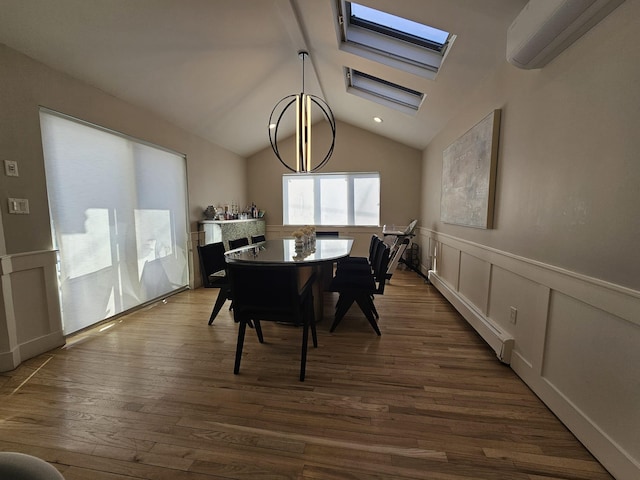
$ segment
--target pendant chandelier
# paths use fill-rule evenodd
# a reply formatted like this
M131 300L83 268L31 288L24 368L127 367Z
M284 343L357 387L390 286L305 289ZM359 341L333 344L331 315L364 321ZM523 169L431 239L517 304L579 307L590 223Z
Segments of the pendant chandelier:
M304 92L305 82L304 65L308 52L299 50L298 55L302 62L302 93L289 95L281 99L275 106L269 118L269 135L271 146L276 156L283 165L292 172L301 173L309 173L317 171L327 163L333 152L335 141L336 124L333 113L327 103L319 97ZM328 121L331 133L331 141L327 152L323 159L315 165L312 163L311 152L311 137L312 117L311 113L313 104L319 108L324 117ZM296 139L295 148L295 165L293 158L286 162L282 157L278 145L278 134L281 122L288 109L295 104Z

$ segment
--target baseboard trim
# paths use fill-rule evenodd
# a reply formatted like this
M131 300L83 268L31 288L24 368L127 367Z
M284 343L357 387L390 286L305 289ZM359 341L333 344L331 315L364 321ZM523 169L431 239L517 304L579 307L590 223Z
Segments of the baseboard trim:
M0 352L0 372L5 372L13 370L21 363L19 348L15 348L9 351Z
M633 459L618 443L604 432L579 408L546 378L541 376L517 355L514 355L510 366L516 373L554 413L562 422L583 444L598 460L604 467L618 479L636 479L640 473L640 464Z
M481 336L495 352L499 360L506 364L510 364L514 341L513 337L505 333L493 322L488 318L477 311L475 307L456 291L451 288L439 277L435 271L431 270L428 276L429 280L440 292L456 309L465 319Z

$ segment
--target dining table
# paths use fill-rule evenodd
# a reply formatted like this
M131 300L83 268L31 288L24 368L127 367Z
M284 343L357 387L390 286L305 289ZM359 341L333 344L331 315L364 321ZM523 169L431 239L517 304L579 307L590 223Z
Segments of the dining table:
M313 285L314 307L316 322L320 321L323 316L323 295L332 278L334 262L349 256L354 242L353 238L345 237L319 237L300 246L294 237L269 239L225 252L225 259L227 263L235 262L258 267L265 266L283 268L295 268L301 285L305 283L311 276L316 275Z

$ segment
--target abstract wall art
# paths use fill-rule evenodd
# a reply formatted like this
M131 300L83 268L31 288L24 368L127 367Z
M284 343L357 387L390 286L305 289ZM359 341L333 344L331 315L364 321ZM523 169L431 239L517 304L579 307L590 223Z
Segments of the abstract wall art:
M444 150L443 159L441 203L441 221L446 223L486 229L493 228L493 216L501 110L497 108Z

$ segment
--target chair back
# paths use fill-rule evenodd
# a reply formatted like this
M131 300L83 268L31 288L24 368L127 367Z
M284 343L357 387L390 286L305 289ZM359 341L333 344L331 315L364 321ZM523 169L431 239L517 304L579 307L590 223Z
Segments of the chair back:
M418 220L416 219L415 219L411 221L407 227L404 232L404 235L413 235L413 232L417 224Z
M370 265L373 272L376 277L377 275L377 270L380 263L382 259L382 256L385 251L390 251L390 246L378 237L373 246L373 250L370 255Z
M255 235L251 237L251 243L254 244L256 243L265 241L265 235Z
M247 237L242 237L242 238L231 240L228 241L230 249L234 249L249 245L249 241Z
M377 283L376 294L383 294L386 282L390 277L387 272L390 260L390 247L383 242L380 242L380 247L378 247L378 253L375 261L374 270L374 278Z
M314 278L310 271L308 278L301 279L299 275L303 269L296 267L246 265L240 263L232 262L227 265L230 279L233 298L234 315L239 322L242 318L249 320L267 320L303 324L303 297L311 293L311 284Z
M371 238L369 249L369 254L368 259L370 264L374 266L375 258L376 254L378 250L378 247L383 241L380 237L374 234Z
M302 341L300 361L300 380L303 381L305 377L308 337L308 332L311 328L314 348L318 346L314 315L314 307L312 289L315 274L311 268L292 266L267 266L230 262L228 266L233 302L234 320L239 323L234 370L234 375L239 373L246 327L252 323L258 336L259 343L263 343L261 321L266 320L284 322L302 326Z
M225 251L224 243L220 242L213 243L200 246L198 246L199 262L203 286L207 288L213 287L218 288L219 286L218 282L213 283L212 275L219 274L219 278L226 276L220 272L225 272L227 266L224 255Z
M316 231L316 237L337 237L339 236L339 232L337 231Z

